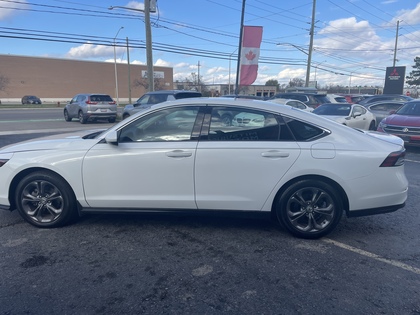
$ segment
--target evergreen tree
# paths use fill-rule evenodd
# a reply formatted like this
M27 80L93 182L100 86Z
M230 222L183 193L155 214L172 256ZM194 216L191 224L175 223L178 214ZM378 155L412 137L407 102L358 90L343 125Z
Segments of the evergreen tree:
M410 72L411 73L407 76L406 77L406 83L410 85L416 85L414 86L420 85L420 57L417 57L414 59L415 65L411 66L414 70Z

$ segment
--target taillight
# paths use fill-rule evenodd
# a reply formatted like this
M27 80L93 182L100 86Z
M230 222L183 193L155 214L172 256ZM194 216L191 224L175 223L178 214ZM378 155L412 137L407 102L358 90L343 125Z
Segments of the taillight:
M94 102L89 100L85 102L87 103L85 104L93 104L94 105L98 103L96 102Z
M390 153L380 166L381 167L389 167L400 166L404 164L405 158L405 150L401 150L403 151L398 151Z
M113 102L109 102L110 106L111 105L117 104L116 103L114 100Z

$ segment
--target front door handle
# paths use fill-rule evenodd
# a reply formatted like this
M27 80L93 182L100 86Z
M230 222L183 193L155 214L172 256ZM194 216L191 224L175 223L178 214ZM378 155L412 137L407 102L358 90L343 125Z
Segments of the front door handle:
M171 151L166 153L166 154L168 157L177 158L191 157L192 156L192 152L190 151L178 150L175 150Z

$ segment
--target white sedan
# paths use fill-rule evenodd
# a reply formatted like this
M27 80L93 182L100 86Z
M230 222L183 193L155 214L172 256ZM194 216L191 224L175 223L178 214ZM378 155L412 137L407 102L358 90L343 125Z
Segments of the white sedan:
M291 106L305 111L312 112L313 110L313 108L298 100L290 99L278 98L274 98L276 99L271 99L267 101L279 104Z
M83 137L75 135L62 135L8 146L0 149L0 209L17 210L26 221L35 226L45 228L62 226L71 222L83 213L161 211L199 212L204 210L270 213L293 235L305 238L317 238L332 232L344 212L349 217L385 213L404 207L408 186L404 171L405 147L393 136L383 135L379 138L302 111L268 102L214 98L200 98L161 103L136 114L105 131L92 133ZM228 123L220 117L228 111L234 118L234 123Z
M374 114L364 107L360 105L356 104L340 103L330 103L318 106L313 112L313 113L335 121L339 123L353 128L357 128L365 130L376 130L376 118Z

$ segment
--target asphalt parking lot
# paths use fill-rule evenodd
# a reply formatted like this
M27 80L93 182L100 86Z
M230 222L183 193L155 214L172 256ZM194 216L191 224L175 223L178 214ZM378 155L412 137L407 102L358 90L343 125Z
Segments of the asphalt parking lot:
M409 148L407 153L406 172L410 185L409 197L405 208L393 213L359 218L343 218L336 230L327 237L317 240L301 240L293 237L266 218L258 217L144 214L132 215L90 215L67 227L47 230L35 228L24 222L16 212L0 211L0 306L0 314L272 314L420 314L420 255L418 231L420 224L419 204L420 200L420 150ZM0 146L52 132L47 122L24 122L19 130L8 132L1 128L8 124L0 120ZM52 123L67 129L81 127L78 122L66 123L58 119ZM103 127L107 124L91 124L87 127Z

